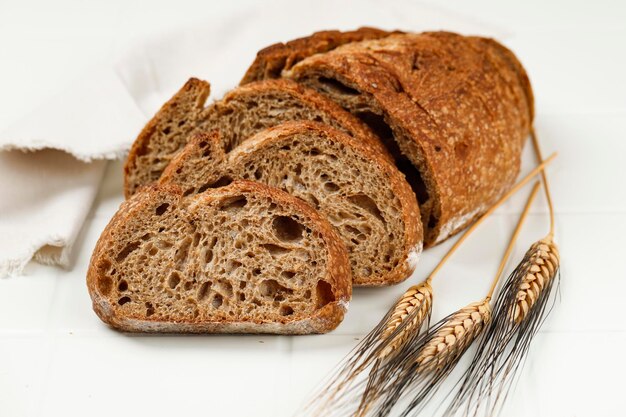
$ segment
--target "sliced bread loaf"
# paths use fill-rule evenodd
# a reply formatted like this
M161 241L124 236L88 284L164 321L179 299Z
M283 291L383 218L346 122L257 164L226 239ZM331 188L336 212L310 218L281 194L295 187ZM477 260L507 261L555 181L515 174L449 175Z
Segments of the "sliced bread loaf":
M259 181L282 189L306 201L328 219L335 227L348 249L355 285L375 286L392 284L402 281L413 272L422 248L422 229L416 197L400 172L388 161L359 141L336 129L324 124L306 121L284 123L260 132L229 152L225 154L218 131L211 134L197 134L173 160L160 179L160 184L175 184L183 190L185 195L191 195L239 178Z
M326 95L359 117L374 129L397 159L397 163L412 184L419 199L427 245L433 245L458 232L479 216L504 192L511 186L519 170L522 146L529 131L533 115L532 92L524 69L511 52L493 40L475 37L466 37L450 33L437 32L418 34L393 34L380 39L349 43L328 52L309 56L284 72L283 76L298 81Z
M304 334L330 331L342 321L351 293L351 275L346 250L330 224L304 202L280 190L257 183L241 181L185 199L177 186L148 186L124 203L103 232L92 255L87 277L87 283L94 309L103 321L120 330L148 332L207 332Z
M210 87L207 82L191 78L176 95L168 101L144 128L132 146L125 167L125 193L128 198L141 187L157 180L173 156L184 146L189 135L194 132L218 129L222 132L223 147L228 151L258 131L285 121L294 120L315 120L331 125L349 134L389 157L387 151L370 129L361 121L329 99L314 91L289 80L270 80L253 83L232 90L222 99L205 108L204 104L209 94Z

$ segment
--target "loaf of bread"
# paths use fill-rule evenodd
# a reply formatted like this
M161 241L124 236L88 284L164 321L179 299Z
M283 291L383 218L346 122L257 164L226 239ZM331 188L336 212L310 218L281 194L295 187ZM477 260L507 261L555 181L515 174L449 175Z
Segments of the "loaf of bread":
M336 129L321 123L306 121L294 121L281 124L258 133L226 154L218 131L208 134L197 134L167 167L160 180L160 184L174 184L180 187L186 195L193 195L215 186L221 186L235 179L248 179L277 187L307 202L319 211L334 226L348 249L354 284L369 286L391 285L404 280L413 272L422 249L422 229L416 197L401 173L388 161L363 143Z
M519 171L521 151L533 118L533 97L528 78L522 66L511 52L494 40L477 37L466 37L451 33L437 32L417 34L393 34L377 39L347 43L330 51L309 56L283 72L282 76L299 82L324 94L366 122L389 148L418 196L425 232L425 243L432 246L459 231L479 216L511 186Z
M191 78L159 111L147 124L134 142L125 165L125 193L128 198L141 187L156 181L172 158L185 145L190 133L220 129L224 147L227 152L258 131L285 121L296 120L313 120L322 122L339 129L362 141L377 150L386 157L391 158L376 136L364 123L332 101L315 91L288 80L270 80L249 84L231 91L222 99L204 108L211 87L207 82Z
M331 225L306 203L278 189L247 181L235 181L231 185L185 198L176 186L146 186L124 203L101 235L91 259L87 282L95 311L103 321L120 330L148 332L206 332L302 334L328 332L342 321L351 293L350 266L345 248Z

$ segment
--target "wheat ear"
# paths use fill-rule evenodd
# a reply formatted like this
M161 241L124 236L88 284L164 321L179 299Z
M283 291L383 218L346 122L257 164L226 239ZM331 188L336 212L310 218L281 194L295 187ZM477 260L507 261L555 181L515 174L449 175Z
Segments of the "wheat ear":
M549 314L554 304L553 287L559 283L560 257L557 245L554 241L555 217L550 190L546 173L543 170L541 175L550 215L550 229L547 236L532 244L521 261L509 276L494 303L493 319L478 347L470 367L465 374L463 380L446 411L444 416L456 416L459 409L465 406L465 415L477 416L480 412L493 417L499 413L514 384L518 372L524 363L534 337ZM541 151L534 128L531 132L532 142L538 161L542 161Z
M441 320L423 336L412 340L403 349L402 362L396 360L373 369L370 373L369 382L357 411L357 416L364 416L371 411L379 416L386 416L393 408L399 399L409 391L413 393L413 397L403 415L420 411L442 382L455 367L460 358L471 344L478 338L489 323L492 317L490 301L495 287L501 276L523 224L539 189L540 184L536 183L528 197L527 202L501 259L496 273L486 297L481 301L470 304Z
M430 316L432 304L432 288L429 282L425 281L408 289L399 300L392 312L381 335L382 339L392 338L380 353L378 358L382 359L388 356L406 342L411 333L418 331L428 316ZM401 329L401 324L406 323Z
M533 244L527 252L521 264L519 273L522 277L517 288L516 302L511 315L512 320L516 323L519 323L525 319L545 289L547 285L553 281L559 268L560 258L557 245L553 241L552 236L548 236Z
M471 344L481 332L485 325L489 323L491 318L491 309L488 298L480 302L472 303L456 312L448 318L422 349L416 360L418 367L418 372L425 372L440 369L451 362Z

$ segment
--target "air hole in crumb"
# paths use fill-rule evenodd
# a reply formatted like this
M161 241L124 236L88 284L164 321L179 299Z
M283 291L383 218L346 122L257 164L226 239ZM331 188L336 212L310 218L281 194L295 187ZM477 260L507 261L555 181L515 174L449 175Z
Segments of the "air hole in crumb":
M240 289L244 289L247 285L248 284L244 281L240 281L239 286Z
M239 295L238 296L240 301L245 301L246 299L246 297L244 293L239 293Z
M321 154L321 151L317 148L313 148L309 151L309 155L312 156L316 156Z
M212 184L208 183L203 185L198 189L197 193L200 194L202 193L211 187L211 185Z
M254 177L256 180L260 180L262 177L262 172L260 168L258 169L254 172Z
M328 282L323 280L318 280L316 287L316 308L320 308L335 300L335 298L332 290L332 286Z
M311 295L311 291L310 290L306 290L304 294L304 296L306 299L310 299Z
M440 152L442 150L441 146L437 145L436 144L434 148L436 152Z
M144 241L145 241L149 240L152 236L152 234L151 233L147 233L145 234L140 238Z
M126 296L119 299L118 302L119 305L123 305L131 301L131 298L127 296Z
M371 214L377 218L382 222L385 223L385 221L379 209L373 199L368 196L364 194L357 194L349 197L348 198L349 201L367 211Z
M336 184L332 182L328 182L324 184L324 189L329 192L333 192L338 191L340 187Z
M123 292L128 290L128 284L126 280L121 280L118 285L118 290Z
M208 142L203 140L204 141L200 141L198 145L201 148L205 148L208 144Z
M191 290L193 287L193 281L186 281L184 284L184 289L187 291Z
M148 316L148 317L154 314L155 312L155 310L152 304L153 303L147 302L145 303L146 311L146 316Z
M208 294L211 284L210 282L203 282L198 291L197 298L198 301L201 301L205 299Z
M283 293L290 294L294 293L291 289L283 286L273 279L268 279L262 281L259 285L259 293L265 297L275 298L274 297Z
M294 312L293 308L285 305L286 306L281 306L279 311L282 316L288 316L293 314Z
M261 274L261 269L259 268L255 268L252 272L253 275L257 276Z
M239 196L226 199L222 203L219 208L224 211L228 211L233 212L238 210L242 208L247 204L247 200L245 196Z
M176 271L172 271L168 278L168 285L171 289L175 289L177 287L181 280L180 274Z
M301 239L303 234L304 227L298 222L291 217L285 216L278 216L273 220L272 225L276 237L282 241L293 241Z
M297 274L293 271L282 271L281 276L282 276L288 279L291 279Z
M216 293L213 297L211 304L213 307L214 308L218 308L222 306L223 302L223 297L219 294Z
M210 249L206 249L204 255L204 260L205 264L207 264L211 262L213 258L213 251Z
M262 246L273 256L277 255L281 255L286 253L290 251L290 249L278 245L272 244L263 244Z
M129 254L138 248L140 244L140 242L132 242L128 244L117 254L116 260L118 262L120 262L127 258Z
M169 206L169 204L167 203L163 203L157 207L155 211L156 215L163 215Z
M228 185L233 182L232 178L231 178L227 176L222 176L224 177L221 177L216 181L212 184L213 189L214 188L218 188L223 187Z
M166 135L170 134L171 130L171 127L167 126L169 127L164 128L162 131L162 133Z

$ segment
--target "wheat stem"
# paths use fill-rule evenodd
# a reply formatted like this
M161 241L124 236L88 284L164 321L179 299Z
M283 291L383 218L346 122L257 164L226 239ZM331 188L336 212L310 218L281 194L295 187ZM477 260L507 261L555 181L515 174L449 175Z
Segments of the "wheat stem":
M523 224L526 219L532 204L538 191L540 184L538 181L534 186L527 200L524 208L519 218L513 233L510 239L507 247L499 265L497 272L488 292L487 299L491 299L500 278L505 268L507 263Z
M554 235L555 224L555 220L554 211L551 194L545 170L541 170L541 175L545 194L549 209L550 221L550 235ZM537 159L539 163L543 162L542 154L537 136L534 127L531 130L531 137L535 154Z

